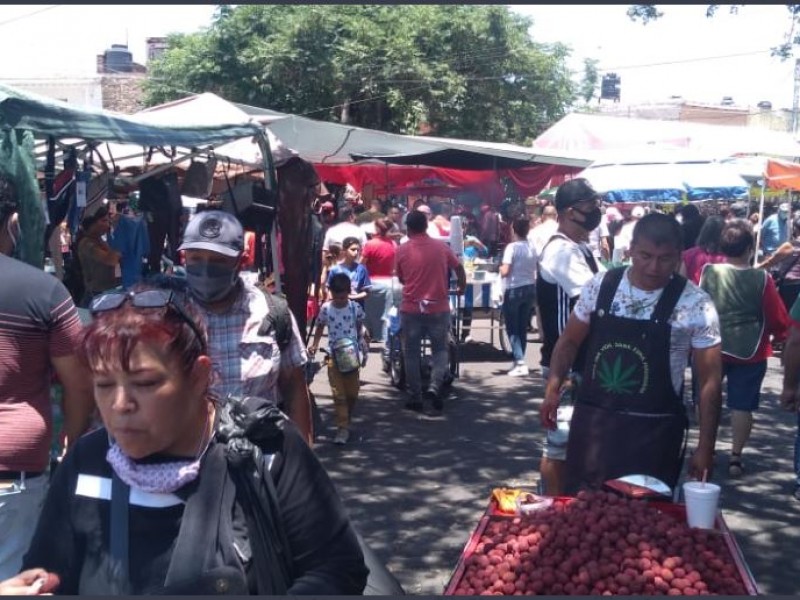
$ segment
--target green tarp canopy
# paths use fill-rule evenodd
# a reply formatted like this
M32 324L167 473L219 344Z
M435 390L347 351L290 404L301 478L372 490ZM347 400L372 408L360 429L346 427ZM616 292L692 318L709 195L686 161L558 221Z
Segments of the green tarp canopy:
M177 147L204 150L243 138L255 138L266 155L265 168L270 170L269 185L274 187L274 175L268 141L262 127L245 119L238 123L186 124L177 127L142 123L123 115L98 109L80 108L36 94L0 85L0 174L11 178L17 189L23 241L20 250L20 259L39 267L43 266L45 219L40 203L34 163L34 137L44 141L51 137L57 140L81 141L94 145L104 142L137 145L143 147Z
M170 146L197 147L217 145L260 133L261 129L257 124L245 122L230 124L170 127L142 124L122 115L107 111L75 107L63 102L0 85L0 128L12 128L32 131L36 137L51 136L58 138L77 138L94 141L126 143L148 146Z

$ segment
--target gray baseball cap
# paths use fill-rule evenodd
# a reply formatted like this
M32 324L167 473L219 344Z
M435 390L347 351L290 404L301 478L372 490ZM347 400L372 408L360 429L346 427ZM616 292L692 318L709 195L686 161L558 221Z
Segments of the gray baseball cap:
M224 211L212 210L198 213L189 221L185 230L182 243L178 250L207 250L219 253L229 257L238 257L244 250L244 235L242 226L236 217Z

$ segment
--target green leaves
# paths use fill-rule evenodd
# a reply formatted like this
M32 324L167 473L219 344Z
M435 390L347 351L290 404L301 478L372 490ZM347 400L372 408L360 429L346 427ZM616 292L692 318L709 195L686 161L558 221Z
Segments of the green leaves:
M535 42L528 33L532 22L501 5L230 5L220 7L208 30L197 34L174 36L163 58L152 66L146 88L148 105L210 90L228 99L323 120L345 120L359 126L411 134L428 124L434 135L527 143L565 114L577 93L567 66L568 49L561 45L546 46Z
M634 375L637 368L637 364L631 365L624 369L622 363L622 357L618 354L612 366L609 365L605 358L601 358L598 374L600 386L609 393L622 394L630 394L634 392L639 385L639 379Z

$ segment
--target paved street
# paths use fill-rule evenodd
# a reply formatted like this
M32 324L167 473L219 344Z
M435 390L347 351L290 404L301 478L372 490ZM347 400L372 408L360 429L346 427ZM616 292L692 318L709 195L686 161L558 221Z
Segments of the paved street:
M537 412L544 386L537 367L528 378L511 378L504 375L511 362L489 344L487 330L472 332L479 342L462 346L461 375L441 417L419 415L402 409L403 396L380 370L380 357L376 343L362 376L363 386L350 444L342 448L332 445L333 413L325 371L319 373L312 385L327 426L316 450L332 476L358 528L410 594L441 594L464 546L486 506L492 487L521 486L536 489L542 434ZM762 593L775 594L800 594L800 503L792 498L792 460L795 419L776 405L782 376L778 359L770 360L761 409L756 418L750 450L745 450L746 475L736 480L728 479L726 458L730 445L730 427L724 412L718 446L719 460L714 480L723 486L721 501L724 517L735 535ZM528 346L528 365L538 365L539 343Z

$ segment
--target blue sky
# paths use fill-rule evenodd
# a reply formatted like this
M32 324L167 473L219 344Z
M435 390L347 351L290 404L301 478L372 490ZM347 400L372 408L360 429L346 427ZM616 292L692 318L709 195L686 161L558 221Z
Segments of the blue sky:
M598 58L601 70L617 72L622 78L622 100L633 103L663 100L674 94L690 100L717 102L724 96L732 96L738 105L753 106L762 100L770 100L775 108L789 108L792 104L794 59L784 62L769 56L769 48L781 42L789 24L783 5L747 5L734 17L722 6L714 19L705 19L705 5L663 6L664 18L646 26L631 22L625 14L628 4L612 5L514 5L511 9L534 18L531 35L538 42L563 42L573 48L572 68L581 72L583 57ZM145 38L177 31L192 32L209 24L214 10L213 5L106 5L94 6L68 5L4 5L0 9L0 78L56 76L89 76L94 73L95 57L113 43L127 43L137 62L145 61Z

